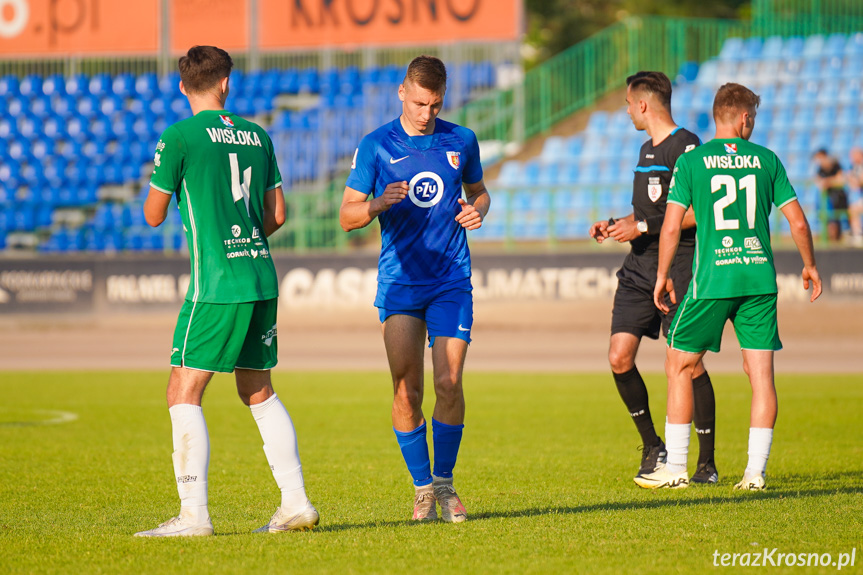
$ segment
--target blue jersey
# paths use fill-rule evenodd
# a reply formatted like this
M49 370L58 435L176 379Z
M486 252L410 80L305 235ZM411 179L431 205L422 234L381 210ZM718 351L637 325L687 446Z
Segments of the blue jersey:
M378 216L381 226L382 246L378 269L378 283L414 285L429 285L469 277L471 273L470 255L465 231L455 219L462 209L457 200L462 197L462 183L472 184L480 181L483 176L476 136L471 130L437 118L434 134L425 136L408 136L398 118L364 137L360 142L346 186L378 198L390 183L404 181L410 183L407 197Z

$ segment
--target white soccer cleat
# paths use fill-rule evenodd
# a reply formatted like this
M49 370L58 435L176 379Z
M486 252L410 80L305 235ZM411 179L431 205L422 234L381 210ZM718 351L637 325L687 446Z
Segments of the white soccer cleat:
M438 517L436 507L436 500L434 490L431 484L426 486L417 487L415 493L414 508L412 518L415 521L435 521Z
M314 506L309 501L305 508L299 512L284 512L281 507L275 512L268 524L256 529L253 533L274 533L292 531L301 531L310 530L319 524L319 514Z
M742 480L734 486L733 490L756 491L762 491L766 489L766 483L763 474L752 477L745 476Z
M452 478L442 478L434 477L433 481L434 489L434 495L440 505L442 520L446 522L457 523L463 522L467 520L467 515L465 507L458 496L453 486L453 482Z
M192 536L212 536L214 532L213 526L211 521L208 516L204 523L193 523L189 518L183 518L182 513L180 516L174 517L155 528L150 530L135 533L134 537L169 537Z
M652 473L637 475L634 479L635 483L639 486L646 489L659 489L663 488L672 489L682 489L689 486L689 478L686 470L679 473L673 473L669 471L667 466L664 465Z

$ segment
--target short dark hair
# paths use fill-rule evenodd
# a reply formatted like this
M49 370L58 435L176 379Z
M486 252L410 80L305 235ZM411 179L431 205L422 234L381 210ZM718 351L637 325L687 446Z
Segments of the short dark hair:
M631 91L637 90L647 94L652 94L656 96L660 104L668 110L670 110L672 93L672 85L667 75L662 72L656 71L641 71L626 78L627 85Z
M715 96L713 107L713 115L716 122L733 120L734 116L740 112L744 112L754 113L761 101L759 96L752 91L741 84L733 83L726 83L720 87Z
M233 66L233 62L230 56L225 50L212 46L192 46L187 53L179 59L178 66L181 79L187 92L200 93L210 90L224 78L229 76Z
M447 73L444 63L438 58L432 56L422 55L413 59L408 66L403 83L411 82L427 90L438 93L443 93L446 89Z

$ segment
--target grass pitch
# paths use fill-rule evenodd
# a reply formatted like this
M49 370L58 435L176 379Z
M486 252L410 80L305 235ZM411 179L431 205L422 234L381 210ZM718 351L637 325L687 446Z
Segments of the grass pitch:
M746 464L750 391L743 376L715 375L718 417L717 454L720 484L669 492L642 491L631 482L640 458L637 436L608 374L472 374L467 367L467 425L456 471L456 484L470 515L464 524L411 524L412 486L390 427L390 381L385 373L274 373L275 386L297 427L308 493L322 515L321 525L311 533L250 534L269 519L279 500L253 419L236 396L231 376L215 376L203 402L211 439L210 506L216 537L184 539L136 539L131 533L152 527L176 514L179 505L172 477L170 421L163 397L168 372L1 373L0 384L0 572L25 573L480 572L689 573L714 568L716 553L752 554L776 548L778 553L831 555L833 561L856 548L854 572L863 564L863 446L859 431L859 413L863 400L863 376L778 376L780 415L764 493L732 492ZM655 422L664 421L664 377L648 377ZM837 571L832 565L812 569L784 568L793 572ZM693 471L697 441L693 435L689 471ZM430 415L433 396L426 396L426 413Z

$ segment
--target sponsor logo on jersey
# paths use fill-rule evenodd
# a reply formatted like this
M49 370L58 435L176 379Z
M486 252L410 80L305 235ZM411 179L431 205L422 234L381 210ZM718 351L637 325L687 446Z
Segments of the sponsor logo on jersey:
M697 146L694 144L690 144L686 146L684 150L684 153L686 153L694 149Z
M238 238L241 233L241 229L239 225L233 225L231 229L231 231L232 235L236 238L237 236Z
M161 163L161 154L157 151L154 156L154 166L159 167Z
M706 156L703 158L706 169L761 169L762 167L758 156L744 155L746 156Z
M207 133L213 143L220 143L263 147L259 136L256 132L224 128L206 128Z
M410 181L408 195L412 203L421 208L429 208L439 203L443 196L444 190L443 182L440 176L433 172L429 171L417 173Z
M258 251L258 250L253 249L252 248L250 252L253 259L258 257L259 252Z
M744 239L744 247L751 250L758 250L762 249L762 245L758 237L749 237Z
M727 248L718 248L714 250L715 256L726 256L735 254L742 253L743 248L739 247L729 247Z
M351 167L352 170L356 169L357 158L358 154L358 148L356 148L353 157Z
M654 159L655 157L655 155L653 154L646 154L645 157L647 159Z
M251 257L251 253L247 250L231 252L226 253L226 258L231 259L243 257Z
M460 164L460 153L453 151L446 152L448 161L452 168L458 169Z
M395 158L391 157L389 161L390 164L392 165L402 161L406 159L410 156L404 156L399 158Z
M234 123L228 116L224 115L219 115L219 117L222 123L229 128L234 128Z
M732 257L734 258L716 260L715 263L716 266L732 265L737 264L743 264L743 260L739 257Z
M723 247L728 248L732 246L733 244L733 240L734 239L729 236L725 236L724 238L723 236L722 243Z
M737 154L737 144L735 143L725 143L724 146L725 150L727 154Z

